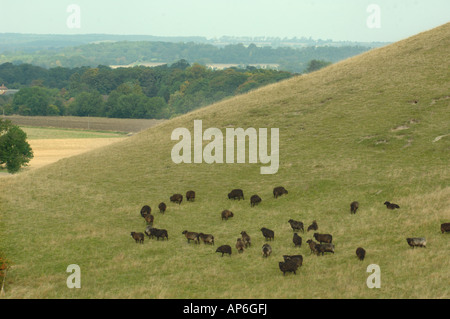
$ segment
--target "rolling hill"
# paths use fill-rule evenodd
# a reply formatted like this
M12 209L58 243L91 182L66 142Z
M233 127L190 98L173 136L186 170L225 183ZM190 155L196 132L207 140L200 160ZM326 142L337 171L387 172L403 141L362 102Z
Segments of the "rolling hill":
M300 76L235 97L162 123L121 142L1 181L0 190L0 247L14 263L6 285L6 297L15 298L450 298L447 282L450 275L450 236L440 232L440 224L450 220L450 23L385 47L378 48L307 75ZM177 142L170 139L175 128L186 128L192 133L195 120L202 120L203 128L219 128L224 134L227 128L279 128L279 168L276 174L260 175L261 164L174 164L170 152ZM295 248L292 242L293 232L288 222L290 218L305 222L305 229L314 219L319 224L318 232L332 234L336 253L318 257L311 254L305 240L312 238L312 232L299 233L303 238L302 248ZM131 231L144 231L145 223L139 212L144 204L151 205L156 227L168 229L169 241L145 239L144 245L136 244L130 235ZM287 254L302 254L305 260L296 275L281 273L277 264ZM215 235L215 246L188 244L182 233L183 229ZM75 263L81 268L81 289L68 289L66 267ZM268 258L262 258L261 247L265 242L260 230L261 226L275 230L275 240L270 243L274 253ZM366 284L369 264L379 264L381 272L381 289L369 289ZM169 197L175 193L184 193L192 188L197 194L196 202L169 203ZM244 229L252 238L252 246L239 255L233 246ZM409 248L406 237L427 237L427 248ZM246 197L244 201L231 201L226 196L232 188L242 188ZM227 243L234 248L231 257L215 254L215 248ZM273 198L272 189L282 184L290 193L277 199ZM356 260L355 249L361 245L367 252L365 261ZM220 214L225 208L233 211L235 216L227 221L221 221ZM254 194L261 196L262 202L252 209L248 199ZM390 211L383 204L386 200L400 204L400 210ZM356 215L351 215L349 204L355 200L359 201L360 207ZM164 215L159 213L157 207L163 200L169 207Z

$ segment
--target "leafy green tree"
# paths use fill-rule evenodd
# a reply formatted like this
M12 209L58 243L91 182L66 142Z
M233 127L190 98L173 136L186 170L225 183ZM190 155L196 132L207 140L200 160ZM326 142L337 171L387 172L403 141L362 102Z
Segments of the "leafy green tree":
M76 96L75 101L71 103L70 107L72 115L81 116L101 116L104 111L104 102L102 97L99 92L83 92Z
M316 71L329 65L333 63L330 62L321 60L311 60L308 64L305 72L308 73Z
M33 153L31 148L27 141L26 142L27 137L26 133L17 126L12 124L10 121L0 119L0 165L6 164L7 171L11 173L15 173L20 170L21 167L26 165L33 157Z

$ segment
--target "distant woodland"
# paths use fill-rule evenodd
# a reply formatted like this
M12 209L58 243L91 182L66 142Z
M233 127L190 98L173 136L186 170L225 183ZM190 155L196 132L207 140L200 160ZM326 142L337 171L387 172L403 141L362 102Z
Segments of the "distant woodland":
M11 63L0 64L0 84L4 84L10 89L20 89L13 95L0 97L0 112L7 114L15 114L31 116L62 115L110 117L115 118L169 118L215 102L227 97L247 92L258 87L292 77L294 74L284 71L258 69L254 67L240 68L230 68L223 70L212 70L202 65L195 63L191 65L184 59L172 64L155 67L140 66L114 69L107 66L66 68L58 67L48 69L28 64L15 65Z

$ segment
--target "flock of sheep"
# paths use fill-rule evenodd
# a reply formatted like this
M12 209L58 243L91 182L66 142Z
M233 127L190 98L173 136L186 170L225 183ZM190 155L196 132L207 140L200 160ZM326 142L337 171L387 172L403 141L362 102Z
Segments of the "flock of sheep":
M315 220L307 227L307 232L311 231L315 231L313 236L316 241L309 239L306 242L309 246L311 252L319 256L328 253L334 253L335 246L332 242L333 238L331 234L325 234L317 233L318 225ZM140 214L147 221L147 226L144 233L140 232L131 232L132 237L136 243L144 243L144 238L146 234L150 239L168 239L168 232L164 229L158 229L153 227L154 216L152 215L150 206L146 205L142 207ZM293 272L295 275L298 267L302 266L303 260L303 255L283 255L284 261L279 261L279 268L284 275L288 272ZM181 233L186 237L188 243L192 242L199 244L201 240L205 244L214 245L214 236L210 234L199 233L185 230ZM302 243L302 237L298 235L298 232L305 232L303 222L291 219L288 221L294 233L292 241L295 247L301 247ZM241 253L247 248L251 246L251 238L246 231L241 231L241 237L237 239L235 246L238 253ZM409 246L413 247L426 247L426 238L407 238L406 240ZM228 199L233 200L245 199L242 189L234 189L228 195ZM264 227L260 229L266 241L272 241L275 237L274 231ZM222 258L226 253L231 257L232 251L231 245L222 245L216 249L216 253L221 253ZM273 195L275 199L289 193L284 187L280 186L273 189ZM262 247L262 257L269 257L272 252L271 246L266 242ZM359 260L364 260L366 253L365 248L359 247L356 250L356 255ZM258 205L262 200L257 194L250 197L250 203L251 207ZM170 201L181 205L183 198L181 194L175 194L170 197ZM222 220L227 220L235 215L230 210L224 210L221 214ZM359 203L355 201L350 204L350 213L355 215L359 207ZM390 210L399 209L399 205L387 201L383 204ZM195 192L191 190L186 193L186 201L195 201ZM450 223L443 223L441 226L441 233L450 232ZM160 213L164 214L168 206L163 202L158 205Z

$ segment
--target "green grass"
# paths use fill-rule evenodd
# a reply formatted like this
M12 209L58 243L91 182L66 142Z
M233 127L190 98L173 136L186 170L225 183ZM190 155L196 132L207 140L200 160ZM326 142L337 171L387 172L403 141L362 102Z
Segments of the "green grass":
M2 233L1 248L14 263L6 287L6 298L450 298L447 281L450 274L450 234L440 234L440 223L450 222L450 138L433 139L450 133L449 61L445 59L450 43L450 23L429 32L330 66L317 72L287 80L173 119L113 145L6 179L0 184L0 229ZM173 128L186 127L192 131L194 119L203 119L203 128L248 127L276 127L280 129L280 169L276 175L260 175L260 164L174 164L169 154L175 142L170 139ZM311 256L308 247L293 248L289 218L303 221L307 225L316 219L321 233L332 233L336 247L335 255ZM135 244L130 235L130 231L144 231L146 225L138 212L145 203L152 206L156 227L168 229L169 241L146 240L143 245ZM252 237L253 246L242 254L222 257L214 252L219 245L228 244L233 247L243 229ZM283 255L296 253L304 255L304 264L297 274L283 276L277 266ZM187 244L183 230L215 234L216 246ZM77 263L81 268L81 289L67 289L65 267ZM272 257L262 259L261 247L265 241L260 232L261 226L275 230ZM381 289L369 289L366 285L368 264L378 264L381 269ZM169 196L178 192L184 194L190 188L198 193L195 203L169 204ZM405 238L427 237L427 249L409 249ZM229 201L226 195L233 188L243 188L246 201ZM284 185L290 193L275 200L272 195L272 188ZM354 252L360 245L367 250L366 260L359 262ZM258 193L263 201L258 207L250 208L249 197ZM402 206L399 211L388 211L383 204L387 199ZM219 215L223 209L230 209L236 216L223 222ZM349 205L354 199L360 202L358 213L350 216ZM169 205L166 215L159 215L156 207L163 200ZM304 241L312 237L311 233L301 234Z
M27 139L65 139L88 138L107 138L122 137L126 136L126 133L120 132L99 131L91 130L72 129L56 128L50 128L27 126L20 126L23 131L27 134Z

